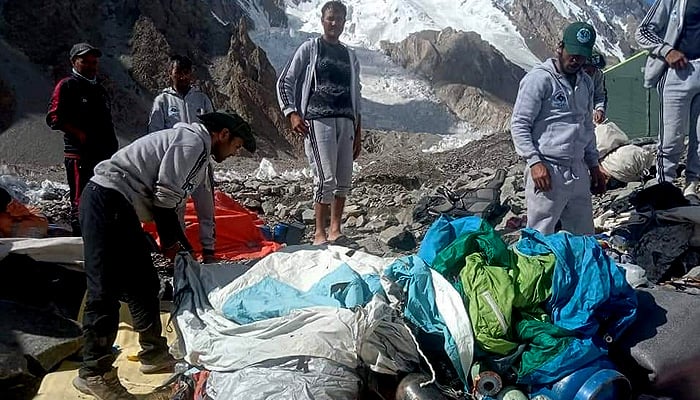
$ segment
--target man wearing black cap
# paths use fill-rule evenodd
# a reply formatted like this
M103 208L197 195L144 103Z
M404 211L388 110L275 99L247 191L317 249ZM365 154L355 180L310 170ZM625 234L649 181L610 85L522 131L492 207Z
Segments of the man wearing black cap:
M65 164L71 199L71 224L74 236L81 236L78 213L80 196L85 186L93 175L93 170L97 163L110 157L119 148L114 129L107 93L103 86L97 82L98 61L102 54L100 50L87 43L78 43L70 50L70 60L73 67L72 74L59 82L54 89L50 102L46 122L53 129L62 131L64 135Z
M167 371L174 363L162 333L158 301L159 280L150 255L149 246L141 228L141 222L155 221L164 254L171 259L181 250L192 251L180 223L176 210L205 178L210 157L218 163L235 154L241 146L250 152L255 152L256 145L249 124L236 114L215 113L202 114L196 124L178 123L173 128L160 131L139 138L96 166L94 175L83 192L80 205L81 225L83 231L85 268L87 280L87 298L83 322L84 337L83 362L73 385L83 393L91 394L100 399L134 399L119 382L113 363L112 345L116 337L119 319L119 299L126 299L132 316L134 330L139 332L141 373L153 373Z
M574 22L565 29L562 41L557 48L557 56L537 65L521 80L511 123L511 133L517 153L527 161L526 174L527 225L545 234L553 233L559 220L563 229L575 234L594 234L591 192L598 193L605 190L605 178L599 167L592 114L594 93L594 82L581 70L587 58L591 57L596 38L595 30L591 25L581 22Z

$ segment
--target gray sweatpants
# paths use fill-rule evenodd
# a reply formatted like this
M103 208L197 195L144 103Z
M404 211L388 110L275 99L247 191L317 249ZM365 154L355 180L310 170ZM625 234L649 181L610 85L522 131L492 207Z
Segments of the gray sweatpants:
M688 134L688 155L686 171L686 181L700 181L700 149L698 135L700 131L700 60L693 60L686 68L681 70L669 69L658 85L660 108L659 142L658 146L657 165L658 170L657 175L659 182L670 181L676 178L676 170L684 149L684 143L685 135Z
M594 234L592 203L590 187L590 177L588 169L583 161L577 161L570 167L547 164L551 179L551 189L547 192L536 191L530 172L530 168L526 168L525 173L526 180L527 226L545 234L554 233L557 222L561 221L562 229L574 234L585 235L590 235Z
M314 176L315 189L314 194L314 201L323 204L330 204L335 197L346 197L351 188L353 158L354 122L347 118L326 118L309 121L309 133L305 138L305 151Z

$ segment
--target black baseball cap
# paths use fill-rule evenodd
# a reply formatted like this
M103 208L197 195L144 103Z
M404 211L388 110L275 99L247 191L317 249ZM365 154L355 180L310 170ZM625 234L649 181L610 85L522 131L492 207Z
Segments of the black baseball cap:
M72 62L75 58L92 52L98 57L102 57L102 51L97 48L93 46L88 43L83 43L76 44L71 48L70 53L70 59Z
M241 117L238 114L230 112L214 112L203 114L198 116L199 120L210 130L219 131L226 127L234 137L240 137L243 141L243 146L249 153L254 153L256 149L256 141L251 128L249 124Z

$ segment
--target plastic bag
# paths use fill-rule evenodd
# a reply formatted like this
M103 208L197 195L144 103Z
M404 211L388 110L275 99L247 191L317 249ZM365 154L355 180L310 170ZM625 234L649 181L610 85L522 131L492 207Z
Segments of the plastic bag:
M599 157L602 159L617 149L630 143L630 141L627 135L613 122L609 122L596 126L595 130L597 149L599 153Z
M655 163L655 157L653 153L641 147L633 145L625 145L614 151L601 160L600 165L609 175L618 180L627 183L641 180L641 179Z

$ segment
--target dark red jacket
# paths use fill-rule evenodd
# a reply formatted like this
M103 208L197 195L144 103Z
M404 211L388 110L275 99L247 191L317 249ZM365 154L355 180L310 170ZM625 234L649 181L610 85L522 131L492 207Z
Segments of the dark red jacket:
M118 148L118 144L112 119L107 93L104 87L98 83L93 83L74 72L70 76L60 81L55 88L49 106L46 122L52 129L64 131L65 152L67 156L78 157L95 164L112 156ZM70 128L76 129L83 132L85 139L83 143L74 133L70 132Z

